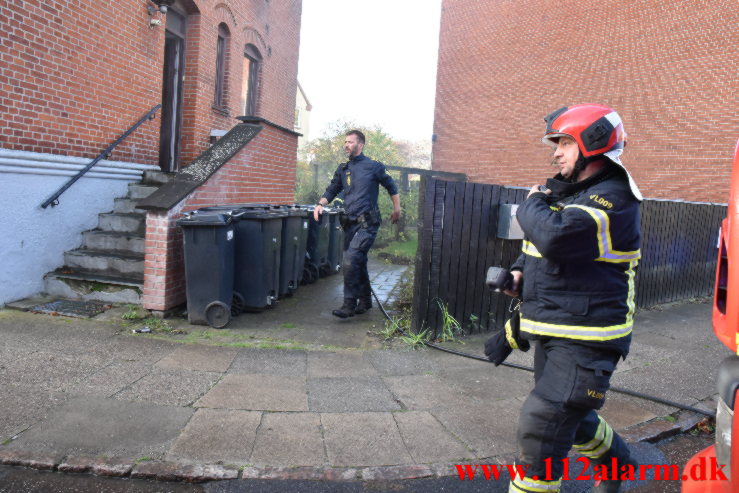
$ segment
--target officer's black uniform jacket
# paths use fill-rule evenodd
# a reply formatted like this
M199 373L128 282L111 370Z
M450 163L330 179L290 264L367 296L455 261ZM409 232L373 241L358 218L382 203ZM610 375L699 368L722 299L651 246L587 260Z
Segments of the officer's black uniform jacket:
M511 269L524 271L521 314L521 334L528 339L551 337L571 339L579 343L617 350L625 357L628 352L632 329L635 298L634 279L640 253L640 234L639 201L632 195L627 181L620 169L609 165L594 176L575 184L563 182L560 175L546 182L554 194L534 193L517 209L517 218L525 235L521 254Z
M393 179L387 172L385 166L381 163L368 158L363 153L350 159L347 163L339 165L323 196L330 203L340 192L344 191L344 209L349 218L354 219L365 213L375 211L379 219L378 203L379 185L383 186L391 196L398 193L397 187Z

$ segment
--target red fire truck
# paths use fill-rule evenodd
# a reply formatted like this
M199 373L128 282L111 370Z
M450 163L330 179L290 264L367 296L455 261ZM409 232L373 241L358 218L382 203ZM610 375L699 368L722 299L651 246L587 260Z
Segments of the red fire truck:
M713 461L725 465L722 470L727 479L715 478L684 479L682 485L682 493L739 493L739 417L735 418L735 410L739 403L739 356L735 354L722 361L719 367L717 384L719 396L716 421L715 444L694 455L685 466L683 478L689 478L689 472ZM721 342L737 354L739 343L739 140L735 152L727 216L722 223L719 237L718 258L712 319L714 333Z

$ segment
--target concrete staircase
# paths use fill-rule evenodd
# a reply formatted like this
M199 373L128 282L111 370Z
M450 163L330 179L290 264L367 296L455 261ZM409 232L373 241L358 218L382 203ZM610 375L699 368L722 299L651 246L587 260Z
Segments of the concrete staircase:
M138 201L148 196L169 180L171 174L155 171L146 171L141 182L129 184L127 196L115 199L114 211L99 214L98 227L93 230L82 232L82 247L66 252L64 256L65 265L45 276L45 290L48 295L72 299L98 300L107 302L140 304L143 291L144 269L144 254L146 211L136 207Z

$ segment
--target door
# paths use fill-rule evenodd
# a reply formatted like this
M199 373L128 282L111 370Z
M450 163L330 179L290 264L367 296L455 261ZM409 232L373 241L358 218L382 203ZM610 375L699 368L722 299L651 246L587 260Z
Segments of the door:
M162 110L162 118L160 134L160 141L159 164L163 172L176 172L179 168L179 154L181 131L182 109L182 87L184 79L184 39L185 17L172 9L166 15L167 27L165 38L164 60L163 69Z

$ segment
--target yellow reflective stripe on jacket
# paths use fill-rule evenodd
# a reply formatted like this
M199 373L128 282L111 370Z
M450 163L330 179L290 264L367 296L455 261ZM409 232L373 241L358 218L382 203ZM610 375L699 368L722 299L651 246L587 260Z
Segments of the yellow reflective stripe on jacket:
M539 258L543 257L542 256L538 251L534 244L527 240L523 240L522 247L522 252L528 255L533 256Z
M551 481L535 480L531 478L525 477L523 478L516 478L512 480L509 486L509 493L549 493L553 492L555 493L560 491L561 479Z
M598 231L598 244L600 256L595 261L614 262L630 262L641 258L640 250L622 252L613 249L610 232L610 219L607 213L603 210L576 204L564 206L567 208L577 208L586 212L593 218L596 223Z
M624 272L627 277L627 294L626 301L628 309L624 323L610 326L583 326L547 323L527 319L522 313L520 330L533 334L556 337L584 340L604 341L623 337L631 333L633 326L633 315L635 311L635 269L638 264L636 260L631 262L628 269Z
M592 459L597 459L603 456L611 447L613 436L613 430L603 418L598 416L600 422L595 435L591 440L582 444L574 444L573 447L577 452L586 457Z
M529 333L553 337L560 337L572 339L603 341L623 337L631 333L634 323L630 320L626 323L618 325L600 327L565 325L539 322L522 317L521 322L521 330Z

